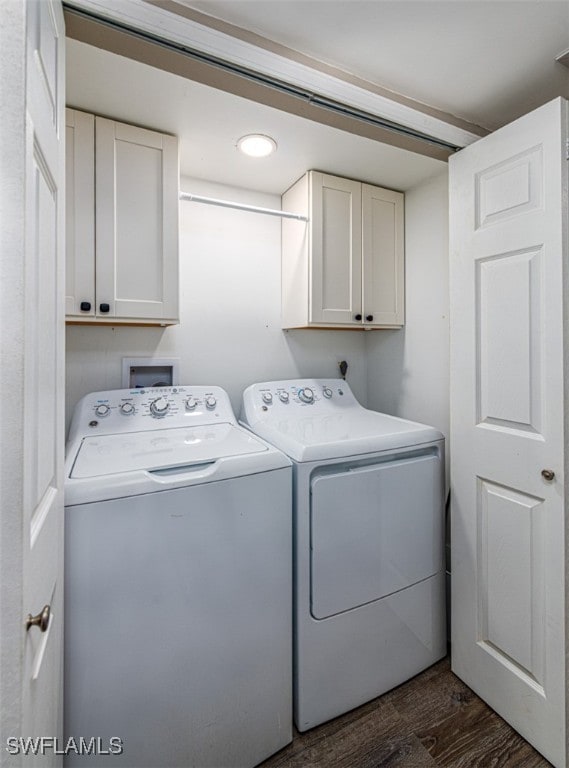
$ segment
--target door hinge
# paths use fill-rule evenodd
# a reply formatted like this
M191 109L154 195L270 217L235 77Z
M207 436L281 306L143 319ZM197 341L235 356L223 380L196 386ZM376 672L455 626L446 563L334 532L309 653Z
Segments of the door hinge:
M569 138L567 138L566 141L566 160L569 160Z

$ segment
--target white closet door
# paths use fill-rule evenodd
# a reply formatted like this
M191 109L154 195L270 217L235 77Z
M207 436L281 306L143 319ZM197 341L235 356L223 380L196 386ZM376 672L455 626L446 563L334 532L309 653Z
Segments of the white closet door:
M564 377L567 280L567 101L558 99L459 152L450 162L451 240L451 361L452 639L453 670L557 767L566 766L566 621L565 434L568 410Z
M104 317L177 319L178 315L178 148L177 138L97 117L96 122L96 288L97 314Z
M362 302L361 283L362 275L361 228L361 183L312 171L310 181L310 194L312 198L312 254L310 317L311 323L361 324ZM360 314L360 321L354 318Z
M21 651L13 656L9 673L3 675L3 683L13 679L22 660L22 701L9 696L14 717L21 717L20 727L9 735L62 737L63 534L64 381L64 256L65 115L64 110L65 26L59 0L32 0L26 3L27 54L25 189L25 258L22 300L17 304L18 312L2 320L21 343L23 358L23 374L20 380L16 356L9 361L17 381L7 399L14 404L3 437L19 461L8 477L2 477L19 496L1 510L13 523L1 553L2 558L22 557L22 600L17 612L18 632L15 647ZM25 629L26 614L42 614L45 605L51 610L44 632L35 626ZM13 647L10 626L13 616L4 608L1 619L7 619L3 640L8 648ZM36 761L48 766L61 765L61 756L49 751ZM11 573L17 595L17 567Z

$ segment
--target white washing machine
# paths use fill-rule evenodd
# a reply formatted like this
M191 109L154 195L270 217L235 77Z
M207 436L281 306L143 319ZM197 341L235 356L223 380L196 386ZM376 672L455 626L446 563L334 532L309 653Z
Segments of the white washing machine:
M301 732L339 715L391 689L443 657L446 653L443 545L444 489L444 438L435 428L363 409L344 380L292 380L253 384L243 394L242 423L293 458L294 480L295 603L294 608L294 708L296 725Z
M95 764L123 768L188 768L253 767L292 739L292 576L291 462L280 452L237 424L227 394L219 387L181 386L156 389L107 391L88 395L77 404L70 431L66 461L65 682L65 734L82 752L86 743L96 755L67 755L67 765Z

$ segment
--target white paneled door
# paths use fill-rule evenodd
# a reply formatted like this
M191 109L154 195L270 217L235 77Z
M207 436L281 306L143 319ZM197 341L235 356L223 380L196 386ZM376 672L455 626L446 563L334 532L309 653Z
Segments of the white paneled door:
M0 313L3 352L10 350L5 362L10 377L0 374L2 462L0 468L1 507L0 538L2 653L0 660L2 677L2 764L19 765L26 738L35 738L26 764L59 765L55 739L62 734L63 491L64 243L64 136L64 24L60 0L25 0L8 4L3 19L10 31L10 47L1 54L11 58L12 91L5 103L4 126L22 126L11 137L12 162L3 165L2 209L11 211L11 221L6 220L10 251L2 267L2 298ZM27 614L38 617L36 623L26 628Z
M23 486L24 490L23 613L38 614L48 604L51 612L47 632L32 626L24 635L22 730L24 736L59 735L61 731L61 708L63 600L63 442L64 292L64 157L65 135L64 94L64 24L59 0L33 0L27 3L26 217L25 354L24 398L25 402ZM59 761L54 753L53 762Z
M567 215L567 102L559 98L459 152L450 162L451 283L452 669L558 768L567 765L566 702L566 613L565 437L568 414L564 370L569 359L564 329L567 325L568 284Z

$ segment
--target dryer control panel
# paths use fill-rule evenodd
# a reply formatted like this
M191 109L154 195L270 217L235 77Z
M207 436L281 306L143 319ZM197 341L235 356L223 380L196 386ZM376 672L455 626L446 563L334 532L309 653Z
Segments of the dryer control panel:
M243 408L242 419L249 423L256 421L254 414L258 417L269 414L275 417L288 415L292 416L295 412L299 415L322 415L350 408L361 408L347 383L342 379L298 379L258 383L252 385L245 390L243 397Z
M107 434L211 424L224 422L234 424L236 421L228 395L222 388L215 386L174 386L170 387L140 388L97 392L87 395L80 401L75 409L69 435L70 440L76 437L97 434Z
M356 402L349 386L343 379L324 380L320 379L303 379L301 380L288 380L255 384L246 390L248 399L256 406L261 408L278 405L286 406L314 406L327 407L326 403L338 403L343 402L352 405Z

